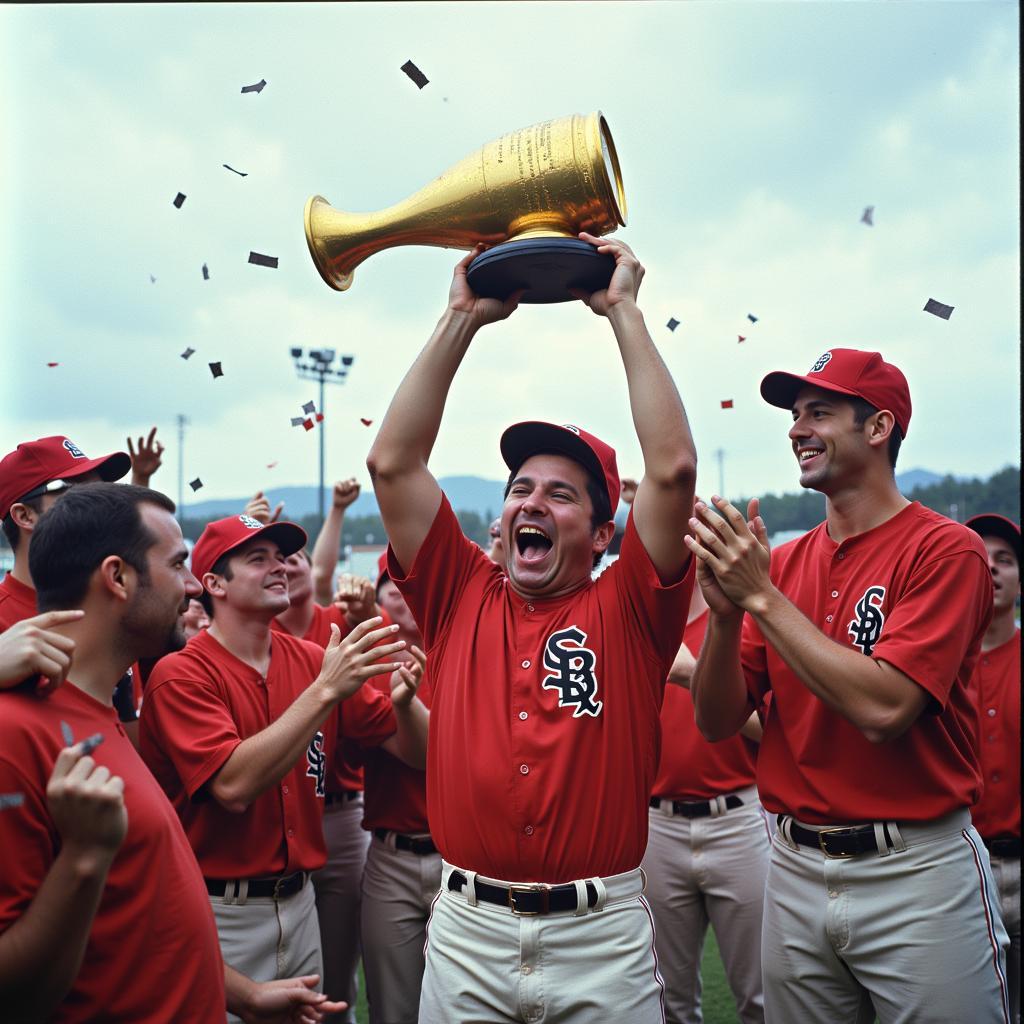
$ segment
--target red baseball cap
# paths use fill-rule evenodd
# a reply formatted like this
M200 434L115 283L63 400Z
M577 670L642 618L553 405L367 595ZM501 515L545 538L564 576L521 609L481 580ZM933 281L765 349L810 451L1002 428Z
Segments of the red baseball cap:
M974 515L966 520L965 525L983 537L988 536L994 536L1003 540L1011 546L1015 551L1018 563L1020 562L1021 546L1021 533L1020 526L1008 518L994 513Z
M382 583L386 581L389 577L387 566L387 549L381 553L377 563L378 573L376 582L376 586L378 590Z
M561 453L578 462L594 474L598 481L603 481L607 492L611 514L615 512L620 497L620 482L614 449L595 436L571 424L558 425L541 421L527 421L512 426L505 430L500 441L500 450L507 467L514 473L531 455L548 451Z
M843 394L862 398L878 409L886 409L892 413L904 437L907 435L911 414L911 401L908 383L903 373L895 366L884 361L880 353L841 348L834 348L823 353L815 362L807 374L803 376L781 371L769 373L761 382L760 392L765 401L774 406L791 409L800 388L807 384Z
M214 564L225 554L259 536L265 535L276 544L286 557L304 548L308 539L306 531L294 523L280 521L265 525L255 518L241 514L214 521L208 524L195 544L191 558L191 569L194 576L201 582L204 574L211 571Z
M131 469L130 456L124 452L116 452L98 459L89 459L80 448L65 436L50 436L30 442L24 442L0 461L0 518L7 516L13 504L28 496L34 490L52 481L63 479L72 479L95 470L104 481L115 481L126 475Z

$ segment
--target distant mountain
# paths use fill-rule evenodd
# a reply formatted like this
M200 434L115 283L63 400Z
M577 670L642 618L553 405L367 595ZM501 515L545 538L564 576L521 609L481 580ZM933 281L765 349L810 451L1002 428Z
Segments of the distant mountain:
M503 503L504 482L471 476L440 477L439 482L455 510L476 511L482 516L499 514ZM282 516L296 518L317 513L319 489L314 486L294 486L271 489L265 492L273 509L281 501L285 502ZM226 516L242 510L249 499L248 495L243 497L211 500L198 502L186 502L186 517L198 519ZM372 489L366 487L348 511L349 515L357 516L377 514L378 508ZM330 491L327 487L324 504L329 507Z
M920 486L927 486L941 481L943 476L926 469L916 468L895 475L898 489L905 494Z

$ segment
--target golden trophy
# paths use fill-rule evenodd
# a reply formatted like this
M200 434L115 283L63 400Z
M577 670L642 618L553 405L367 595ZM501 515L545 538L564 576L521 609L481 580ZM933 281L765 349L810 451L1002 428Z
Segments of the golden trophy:
M355 267L377 251L400 245L426 245L471 249L479 242L492 246L472 261L466 277L478 295L502 298L524 288L523 302L544 303L571 300L570 289L592 292L608 286L615 259L576 237L581 230L600 236L625 225L626 201L617 155L607 123L599 111L586 115L572 115L505 134L459 162L410 198L378 212L354 213L336 210L321 196L310 197L305 208L305 232L312 259L326 283L337 290L350 288Z

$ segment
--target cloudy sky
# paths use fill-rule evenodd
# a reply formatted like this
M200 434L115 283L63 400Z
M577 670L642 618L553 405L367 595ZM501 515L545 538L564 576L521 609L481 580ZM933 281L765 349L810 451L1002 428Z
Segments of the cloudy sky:
M27 438L66 432L90 454L112 450L155 423L168 445L168 461L154 483L176 493L175 416L189 416L184 474L204 480L203 498L238 495L262 487L316 482L316 436L288 424L315 387L295 378L289 348L330 346L356 357L347 385L330 389L325 423L329 476L360 476L372 435L402 374L442 312L457 251L417 247L387 250L358 267L352 289L338 294L323 284L306 251L301 212L308 195L321 192L339 209L371 211L405 198L458 160L506 131L575 112L603 111L617 144L629 206L628 226L620 231L647 267L640 305L686 404L702 459L700 488L718 489L717 450L723 450L727 494L795 490L797 473L785 436L789 415L761 403L757 383L772 368L802 371L834 344L877 349L904 369L911 383L915 414L899 467L982 475L1019 461L1018 9L1015 3L605 3L0 6L0 339L4 349L0 455ZM503 475L496 441L505 424L533 417L583 424L616 446L624 475L642 470L610 327L578 303L527 307L479 334L454 385L432 464L436 474ZM431 80L422 92L398 69L411 58ZM921 311L928 297L956 307L949 322ZM247 264L250 249L279 257L277 271ZM875 206L875 227L859 223L866 205ZM262 94L240 94L241 86L262 80ZM223 363L224 377L212 379L210 361Z

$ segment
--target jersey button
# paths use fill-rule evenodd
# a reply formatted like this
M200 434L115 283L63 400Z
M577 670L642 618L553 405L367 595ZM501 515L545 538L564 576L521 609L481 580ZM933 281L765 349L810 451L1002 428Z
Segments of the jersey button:
M529 716L527 712L522 710L519 714L520 721L521 720L527 720Z
M283 785L285 786L282 786L282 792L285 796L289 794L289 788L287 785Z
M838 560L842 560L845 558L845 554L841 552L837 555Z
M996 715L996 709L994 708L989 708L987 711L988 716L991 717L995 717Z
M533 612L535 609L533 605L531 604L527 604L525 609L529 612Z
M826 622L830 623L833 621L833 617L830 613L830 615L826 616Z
M290 827L287 831L288 836L290 837L294 837L295 833L294 829Z
M998 783L1001 779L1001 774L998 772L994 772L992 776L992 781Z
M527 669L531 666L531 661L528 659L523 660L521 664L522 668Z
M831 592L831 597L833 598L837 598L839 597L839 593L836 589Z
M534 833L534 828L531 824L524 827L524 833L529 836Z
M522 775L527 775L530 770L526 764L522 764L519 769Z

